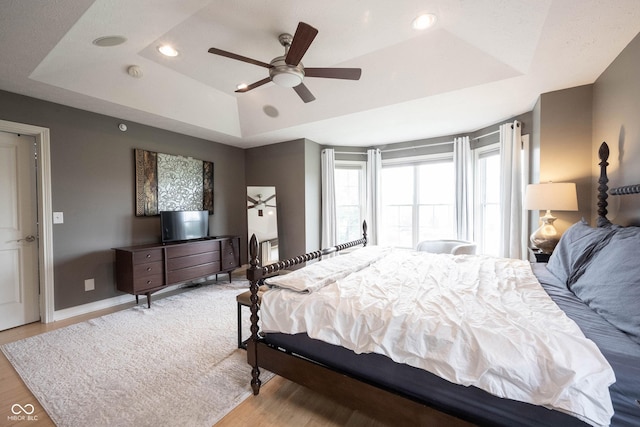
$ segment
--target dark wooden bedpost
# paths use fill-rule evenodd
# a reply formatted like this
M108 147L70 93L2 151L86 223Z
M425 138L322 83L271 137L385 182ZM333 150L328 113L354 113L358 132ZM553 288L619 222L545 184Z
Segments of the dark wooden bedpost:
M367 225L366 220L364 220L362 226L363 232L363 236L364 242L363 246L366 246L368 241L367 236Z
M251 324L250 329L251 335L247 343L247 359L252 368L252 376L251 385L254 395L258 395L261 386L259 366L266 366L258 361L258 355L269 351L259 336L258 315L260 301L258 293L260 287L264 282L265 278L271 277L282 270L314 260L320 259L325 255L331 254L349 248L361 245L366 246L367 242L367 224L363 221L363 238L342 244L275 262L266 266L262 266L258 258L258 240L254 233L251 238L249 244L250 266L246 272L246 276L250 283L250 318ZM268 364L266 369L271 369Z
M600 167L600 176L598 182L598 193L597 197L598 201L597 205L598 207L597 227L604 227L611 224L607 217L608 212L607 209L608 204L607 200L608 196L608 187L607 166L610 164L607 162L609 155L609 148L605 141L600 146L598 153L600 161L599 165Z
M258 291L262 280L263 274L258 257L258 240L254 233L250 240L249 246L250 260L250 266L247 272L247 278L250 282L250 290L251 294L250 298L251 304L250 308L251 316L250 314L251 325L250 327L251 335L247 344L247 354L249 363L252 367L252 376L251 385L254 396L259 393L261 382L259 378L260 372L258 367L257 354L258 330L259 332L258 322L259 318L258 314L259 304Z

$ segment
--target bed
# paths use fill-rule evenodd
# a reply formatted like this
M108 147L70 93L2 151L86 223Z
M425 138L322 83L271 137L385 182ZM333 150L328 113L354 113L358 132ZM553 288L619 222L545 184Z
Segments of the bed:
M469 255L438 255L367 247L367 231L364 223L362 239L262 267L257 259L258 240L251 238L250 249L251 333L247 348L248 363L252 366L252 386L254 394L260 393L260 369L265 369L327 395L351 407L395 425L606 425L625 426L640 425L640 288L637 255L640 244L640 228L615 226L607 220L608 179L606 173L608 149L604 143L599 152L601 170L598 193L598 221L596 229L581 221L566 231L548 264L531 264L521 261ZM639 185L615 188L609 194L630 194L640 192ZM363 246L345 255L334 256L322 262L308 263L340 251ZM277 272L307 263L307 267L282 276ZM266 284L278 285L259 296L259 289ZM415 315L415 307L407 304L418 304L426 315ZM319 320L339 320L329 327ZM394 264L402 265L401 271L390 271ZM496 313L506 312L505 324ZM487 301L488 309L479 306L479 300ZM355 313L352 320L343 316L346 312ZM456 323L461 318L468 319L460 326Z

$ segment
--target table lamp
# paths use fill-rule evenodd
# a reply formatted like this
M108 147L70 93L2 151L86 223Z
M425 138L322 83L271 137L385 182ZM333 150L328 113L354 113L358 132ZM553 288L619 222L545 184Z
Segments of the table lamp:
M541 224L539 228L533 232L530 238L532 245L543 253L548 254L552 253L559 240L559 235L552 223L558 218L551 215L551 210L568 211L578 211L576 187L576 183L553 183L534 184L528 184L525 197L525 208L529 210L546 210L546 214L540 218Z

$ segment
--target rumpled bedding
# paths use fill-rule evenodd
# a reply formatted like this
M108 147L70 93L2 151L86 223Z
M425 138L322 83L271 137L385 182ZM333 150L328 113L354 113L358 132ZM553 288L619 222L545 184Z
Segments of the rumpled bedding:
M373 352L386 355L393 360L426 370L454 383L477 387L497 396L539 405L571 414L592 425L608 425L613 413L608 387L616 380L613 371L594 343L586 338L576 324L556 306L535 278L527 261L481 256L457 256L393 249L369 247L364 252L338 256L329 267L331 279L305 282L305 273L297 273L293 289L274 288L264 294L260 310L263 331L293 334L304 332L313 338L348 348L357 353ZM313 265L316 272L307 276L316 278L324 261ZM268 280L272 286L290 275Z

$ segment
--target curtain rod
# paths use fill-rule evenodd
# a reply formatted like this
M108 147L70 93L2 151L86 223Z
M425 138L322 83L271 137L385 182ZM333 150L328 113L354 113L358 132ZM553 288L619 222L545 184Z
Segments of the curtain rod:
M500 132L499 128L498 130L492 132L476 137L472 138L472 142L473 141L480 139L496 134Z
M412 146L397 148L392 148L381 150L379 151L383 152L390 152L408 150L429 147L433 147L443 145L450 145L454 143L454 141L448 141L444 142L434 143L420 145ZM366 152L340 152L336 151L335 154L345 154L362 155L366 155Z
M393 148L381 150L381 152L390 152L408 150L422 148L429 147L433 147L443 145L451 145L455 142L453 141L446 141L448 142L443 142L426 144L414 146L398 148Z

